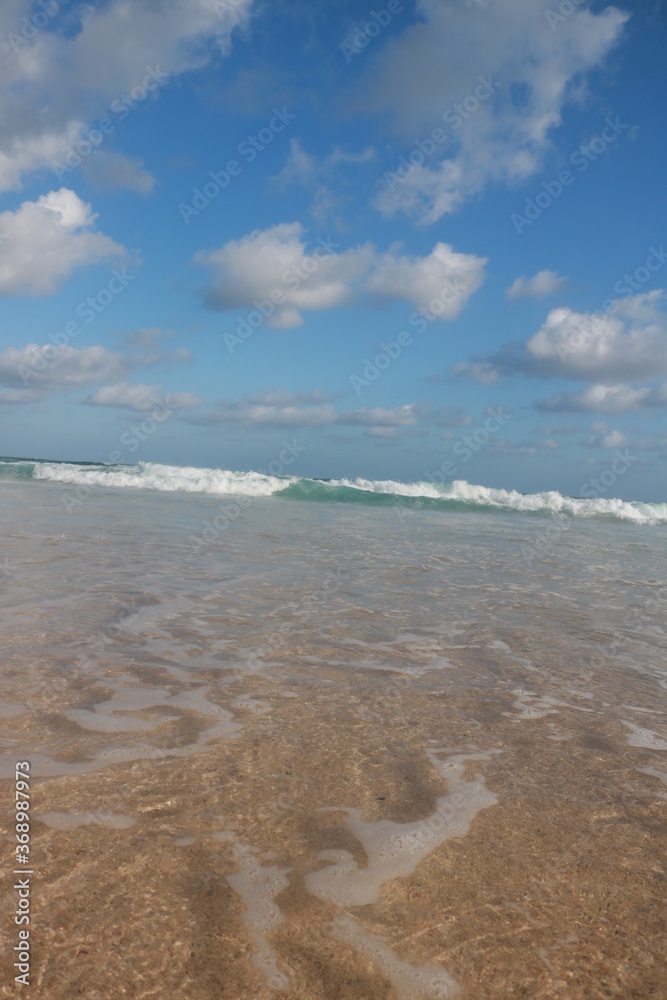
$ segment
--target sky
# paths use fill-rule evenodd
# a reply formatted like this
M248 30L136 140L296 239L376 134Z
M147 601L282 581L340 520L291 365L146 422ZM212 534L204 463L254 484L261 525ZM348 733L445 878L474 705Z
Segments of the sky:
M661 0L614 4L568 0L346 0L189 0L4 1L0 13L3 68L0 111L0 454L70 461L152 462L246 470L278 469L292 475L446 482L456 479L511 489L663 501L667 498L667 408L666 11Z

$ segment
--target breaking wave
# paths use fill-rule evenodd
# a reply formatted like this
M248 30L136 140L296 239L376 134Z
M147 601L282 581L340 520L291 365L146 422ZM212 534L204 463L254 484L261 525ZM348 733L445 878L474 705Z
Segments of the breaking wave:
M406 483L392 480L344 479L325 480L276 476L257 471L246 472L218 469L173 466L146 462L130 465L54 462L20 459L0 459L0 479L27 479L95 488L140 489L167 492L182 492L223 496L279 497L283 500L384 505L403 505L447 511L510 511L579 518L603 518L649 525L667 524L667 503L649 503L601 497L587 499L565 496L555 491L526 494L515 491L481 486L462 480L442 484L427 482Z

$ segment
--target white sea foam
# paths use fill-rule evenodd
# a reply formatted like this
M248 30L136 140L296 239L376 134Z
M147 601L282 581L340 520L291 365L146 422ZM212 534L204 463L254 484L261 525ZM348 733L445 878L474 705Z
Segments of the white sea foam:
M329 481L329 486L344 486L375 493L393 494L397 496L455 500L472 505L480 505L524 511L557 513L585 517L607 515L623 520L639 523L667 523L667 503L645 503L637 501L630 502L615 498L573 498L554 491L526 494L513 490L486 487L461 480L443 484L422 482L410 483L389 480L377 481L359 478Z
M214 831L211 835L212 838L219 841L224 842L234 841L236 836L236 835L232 829L225 829L218 831Z
M658 778L663 784L667 785L667 771L663 771L659 769L651 767L646 767L644 768L638 768L637 770L648 775ZM662 799L667 800L667 793L659 793L659 797Z
M460 991L459 985L453 977L443 969L434 965L414 966L399 958L381 937L368 931L356 920L345 913L339 917L334 925L334 936L348 944L374 963L393 987L399 1000L449 1000L457 995Z
M170 492L174 491L219 495L269 496L283 489L293 480L283 479L258 472L239 472L228 470L173 466L144 462L131 466L85 466L63 463L41 463L36 465L33 474L34 479L93 487L137 488Z
M359 809L348 809L348 827L364 848L367 859L367 867L361 868L348 850L322 851L320 857L333 863L319 871L306 875L307 889L317 896L341 907L368 905L379 901L383 884L393 879L410 875L429 854L449 838L465 836L478 812L497 803L497 796L487 789L482 779L464 780L465 763L470 760L489 759L486 753L458 754L443 762L436 756L437 750L429 749L426 754L447 783L448 794L438 799L435 813L425 819L406 823L398 823L387 819L371 822L364 820Z
M503 712L502 715L523 720L533 720L542 718L550 714L558 714L558 708L568 708L582 712L591 712L595 710L579 706L575 706L550 696L541 696L529 691L519 689L511 692L518 696L512 707L521 713L518 717L514 716L509 712Z
M29 711L29 709L25 704L0 701L0 718L4 718L9 719L14 718Z
M556 491L524 494L517 491L488 487L458 480L451 483L411 482L346 478L326 481L279 477L255 471L245 472L221 469L174 466L147 462L123 466L42 462L34 464L33 479L82 486L128 488L221 495L266 497L283 492L296 482L307 485L310 493L335 500L337 488L344 487L366 493L393 495L398 497L456 501L472 507L488 507L519 511L548 513L578 517L609 517L640 524L667 524L667 503L647 503L603 497L589 499L564 496Z
M157 725L172 722L187 711L206 723L194 741L184 746L170 748L156 747L146 742L119 748L108 747L92 754L92 759L85 762L69 762L55 759L46 754L30 752L31 772L36 777L45 777L80 774L96 770L107 765L139 760L162 760L173 757L185 757L198 752L214 739L234 739L244 727L235 720L233 714L207 698L208 686L203 686L173 694L161 688L139 686L132 677L111 678L106 677L99 679L102 685L115 691L112 697L94 704L90 708L68 709L63 712L64 716L85 730L110 736L119 733L138 735L155 729ZM13 772L12 757L0 758L0 777L9 777ZM131 713L159 708L166 710L156 719L142 719ZM27 750L22 756L28 756Z
M191 834L186 834L174 838L174 843L176 846L185 847L190 846L195 843L197 838Z
M35 815L35 819L54 829L62 831L68 831L82 826L97 825L119 830L128 828L138 822L134 818L108 811L93 811L84 813L66 812L54 812Z
M68 709L63 712L64 716L84 729L95 732L106 733L133 732L153 729L184 711L191 711L207 720L206 734L209 738L214 730L216 736L227 738L237 734L243 727L235 722L232 713L206 699L207 687L200 687L173 694L159 687L139 686L128 677L131 686L125 686L115 679L103 678L102 685L114 689L113 697L95 704L89 709ZM156 708L166 708L168 713L150 721L129 714ZM173 709L180 710L174 714Z
M231 707L235 709L242 709L256 715L261 715L266 714L272 711L272 705L268 702L262 699L252 697L250 694L239 695L235 700L231 702Z
M631 734L627 736L627 742L630 746L656 750L667 750L667 742L657 733L649 729L640 727L626 720L621 720L622 724L631 730Z
M228 883L242 898L244 905L244 922L255 947L252 962L262 974L269 989L282 992L289 991L290 980L279 968L276 954L266 937L283 921L283 915L274 900L289 884L285 874L290 870L276 866L263 866L257 861L257 849L247 845L235 844L233 851L238 871L226 876Z
M532 660L522 657L516 657L516 665L529 672L541 674L544 673L533 664ZM509 645L503 641L495 639L491 642L488 648L512 655L512 651Z

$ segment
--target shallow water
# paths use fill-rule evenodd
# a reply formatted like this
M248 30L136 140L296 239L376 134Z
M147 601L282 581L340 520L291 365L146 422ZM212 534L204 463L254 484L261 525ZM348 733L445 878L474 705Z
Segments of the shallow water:
M667 645L665 631L667 525L502 510L430 509L305 500L275 495L238 498L100 486L71 505L72 483L0 479L2 512L2 778L11 778L16 759L30 759L33 778L31 847L36 871L33 970L39 996L265 997L639 997L666 993L664 915L660 903L667 765Z

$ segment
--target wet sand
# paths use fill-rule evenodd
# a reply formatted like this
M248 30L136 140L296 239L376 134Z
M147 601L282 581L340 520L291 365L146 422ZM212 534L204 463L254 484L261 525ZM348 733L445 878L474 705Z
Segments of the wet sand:
M614 662L587 677L552 644L503 635L512 655L479 629L468 629L468 649L439 649L467 676L463 690L450 690L443 669L412 676L389 670L348 671L341 685L340 668L307 671L308 650L285 650L269 677L204 676L211 700L233 707L240 731L201 747L194 755L108 765L100 770L35 781L32 790L34 879L32 992L39 997L224 997L383 998L406 997L656 997L667 994L664 886L666 784L641 768L659 769L664 753L627 744L633 733L620 717L646 732L664 719L643 711L596 712L622 678L627 704L644 704L647 682L640 674L630 681ZM47 733L52 755L65 760L71 735L58 721L58 699L50 693L49 711L16 717L14 733L38 743L37 729ZM151 730L151 744L167 750L190 744L202 718L187 709ZM90 733L86 749L68 756L74 766L93 756L97 735ZM5 949L1 996L15 995ZM568 671L582 692L560 705ZM377 900L365 880L370 867L377 871ZM138 711L122 716L155 722L155 713ZM452 789L434 762L450 763ZM332 879L320 878L329 868L345 869ZM341 659L342 649L330 648L329 659ZM383 822L392 835L382 841Z

